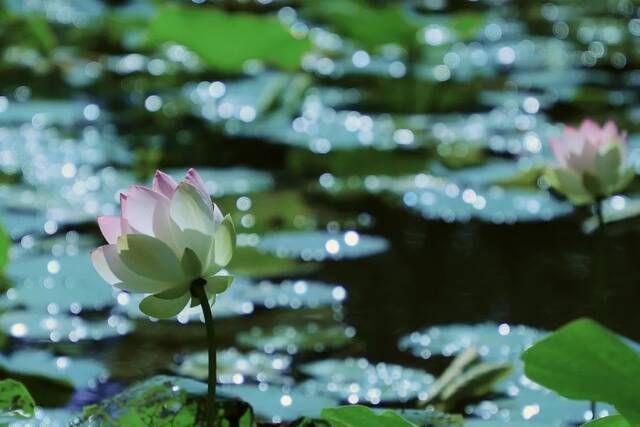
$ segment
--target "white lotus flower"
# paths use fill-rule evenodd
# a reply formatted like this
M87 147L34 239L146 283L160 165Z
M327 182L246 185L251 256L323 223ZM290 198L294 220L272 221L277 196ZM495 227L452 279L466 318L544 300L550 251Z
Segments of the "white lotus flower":
M211 305L215 300L215 295L226 290L233 280L233 276L218 274L231 260L235 246L235 230L230 215L224 216L212 201L202 179L194 169L189 169L183 182L177 183L168 175L160 171L156 171L152 189L141 186L131 186L125 195L121 195L121 216L103 216L98 218L98 224L108 244L95 249L91 254L94 267L105 281L118 288L134 293L149 294L140 303L141 312L156 318L170 318L181 312L190 301L193 307L201 302L190 293L191 284L197 281L204 286Z

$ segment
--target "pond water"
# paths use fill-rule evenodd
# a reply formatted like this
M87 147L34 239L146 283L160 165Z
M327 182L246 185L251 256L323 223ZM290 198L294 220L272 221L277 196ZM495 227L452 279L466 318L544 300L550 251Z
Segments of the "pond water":
M600 122L613 118L629 134L629 156L640 171L638 42L640 35L640 9L631 1L404 1L385 5L333 0L323 9L312 2L232 1L188 6L275 16L290 32L311 43L295 68L283 59L212 65L200 44L149 43L147 27L160 8L154 1L6 1L0 76L0 220L12 238L11 259L5 271L7 290L0 299L0 329L4 335L0 373L25 381L51 426L72 419L84 406L112 396L134 383L160 373L206 379L205 341L198 308L183 311L175 320L155 321L138 312L139 297L107 287L92 268L88 252L102 241L94 217L118 212L118 193L133 183L149 184L156 167L178 178L191 166L199 169L215 202L235 219L239 249L228 269L237 280L214 306L220 339L219 382L225 395L245 397L263 419L276 421L317 414L323 406L361 402L376 406L414 409L455 355L474 345L485 363L513 363L516 369L484 396L457 394L440 407L467 416L469 426L518 425L574 425L591 417L587 403L568 402L525 379L518 355L544 334L577 317L590 316L632 340L640 340L638 297L640 240L637 219L640 187L635 182L627 193L605 201L605 215L612 222L604 238L608 288L599 290L593 283L595 244L591 211L576 208L549 190L540 173L552 156L547 143L566 124L589 116ZM232 56L222 45L233 41L210 40L211 52ZM326 11L357 8L357 18Z

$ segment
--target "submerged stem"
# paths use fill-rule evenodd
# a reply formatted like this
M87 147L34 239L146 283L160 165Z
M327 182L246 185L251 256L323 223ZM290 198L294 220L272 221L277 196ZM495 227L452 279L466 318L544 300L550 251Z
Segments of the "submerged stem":
M597 199L594 203L594 209L596 217L598 221L598 229L601 230L604 228L605 224L604 216L603 211L603 200L601 199Z
M214 322L212 312L204 287L206 283L203 279L195 279L191 285L191 292L194 297L199 299L205 321L205 325L207 334L208 348L208 389L206 403L207 401L206 427L215 427L217 424L216 385L217 377L217 357Z

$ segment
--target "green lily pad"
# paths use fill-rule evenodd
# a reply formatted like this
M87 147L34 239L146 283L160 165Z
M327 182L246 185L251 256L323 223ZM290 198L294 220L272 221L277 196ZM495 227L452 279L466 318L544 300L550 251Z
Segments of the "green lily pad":
M63 313L69 313L78 314L85 310L101 310L114 305L116 301L113 292L113 288L102 281L95 271L88 253L84 251L79 254L71 256L64 255L60 257L45 255L20 257L13 262L7 273L9 277L14 283L15 287L7 292L6 297L10 302L30 310L48 312L52 314Z
M342 233L334 233L315 231L313 232L284 232L267 234L261 238L258 247L259 251L275 254L278 258L300 258L306 261L316 261L360 258L378 254L387 250L389 245L386 239L376 236L364 235L354 231Z
M11 102L6 110L0 113L0 122L5 125L14 124L21 124L27 122L31 122L34 116L39 116L44 123L69 127L81 123L89 121L85 113L88 104L80 101L62 100L31 100L27 102Z
M155 376L143 382L135 384L122 392L95 405L86 406L78 423L78 427L88 427L97 425L115 427L143 427L147 426L168 427L185 427L204 426L205 400L207 389L206 384L190 379L166 376ZM218 399L220 408L229 422L238 422L246 413L250 413L251 409L244 403L236 400Z
M0 423L4 425L28 418L33 417L35 412L35 404L33 399L24 385L17 381L10 379L0 380Z
M319 417L321 410L326 407L334 406L338 403L331 398L320 396L303 394L297 391L292 391L277 385L269 385L265 384L255 385L243 384L245 385L223 385L218 388L219 393L223 396L239 398L251 405L256 415L275 423L290 421L302 417L315 418Z
M321 5L308 2L303 12L315 19L319 19L326 22L340 33L344 34L353 39L368 49L374 49L385 44L394 43L404 46L411 46L416 44L417 31L420 27L420 23L402 7L395 5L383 7L370 7L367 2L356 0L347 0L343 1L331 0ZM373 27L377 31L370 31Z
M242 135L248 132L257 132L264 131L265 137L274 136L269 125L277 122L277 118L281 118L283 122L290 122L290 114L298 111L304 99L304 93L309 87L311 80L307 74L293 74L268 71L248 78L211 82L200 82L196 84L186 85L183 89L182 94L188 96L188 102L194 106L193 113L211 123L224 126L224 131L231 135ZM282 128L282 132L288 132L287 128Z
M431 167L431 172L435 175L444 177L453 182L461 186L485 186L514 181L533 168L535 164L530 159L525 159L519 162L511 160L491 160L479 166L472 167L456 170L451 170L438 166ZM535 178L532 182L535 184Z
M305 374L314 377L300 384L300 388L310 394L322 394L353 403L365 403L377 405L382 402L404 402L427 394L433 383L434 377L426 372L393 364L381 363L374 364L363 358L358 359L348 358L344 359L327 359L302 365L298 369Z
M344 287L337 285L331 285L321 282L304 280L285 280L279 283L264 280L254 284L248 284L244 286L237 286L228 293L238 300L249 301L255 305L268 308L315 308L342 303L348 295Z
M228 291L216 296L216 303L213 307L213 314L214 318L224 318L251 314L254 310L254 304L249 301L234 298L232 292ZM125 292L121 292L118 297L118 305L116 312L126 315L128 318L138 320L138 319L151 320L152 318L143 313L139 308L139 304L146 296L142 294L130 294ZM162 322L177 322L181 323L200 322L204 321L200 306L186 306L179 314L172 318L168 319L161 319ZM236 285L235 282L232 287Z
M520 325L498 324L489 322L475 325L454 324L450 325L433 326L422 331L417 331L403 337L399 341L399 348L404 351L408 351L417 356L426 359L436 355L441 355L449 357L454 356L471 347L475 347L482 358L494 362L517 361L522 352L531 346L539 339L545 336L545 332L532 328Z
M11 422L11 427L33 427L35 422L35 425L51 427L68 427L78 420L78 414L65 409L36 408L34 419L16 420Z
M169 41L181 44L194 51L212 67L227 72L240 72L247 61L258 60L285 69L298 69L302 55L311 47L308 37L296 38L274 17L256 16L244 13L230 13L218 9L203 7L182 7L175 5L168 5L161 8L151 23L149 29L149 38L151 43L158 44ZM234 40L234 44L229 44L227 40Z
M374 427L415 427L415 424L408 421L393 411L385 411L378 414L367 407L358 405L346 406L332 408L326 408L321 411L321 416L330 423L331 427L369 426Z
M346 297L346 291L343 287L325 284L320 282L302 280L288 280L278 283L265 280L255 283L242 276L237 276L230 287L223 293L216 296L216 301L213 307L213 314L215 318L225 318L246 315L253 313L256 307L271 309L280 308L300 309L305 308L318 308L324 306L332 306L342 303ZM120 292L117 297L118 303L117 312L122 313L132 319L150 319L137 308L144 296L139 294L130 294L126 292ZM164 320L170 322L176 320L181 323L186 323L194 321L199 322L203 321L200 306L195 307L185 307L175 318Z
M255 351L243 353L234 348L218 351L217 360L217 367L218 383L225 384L240 384L249 381L272 383L288 383L292 380L284 376L285 372L290 368L291 358L285 355L271 355ZM172 367L173 371L179 375L191 377L205 382L208 377L208 353L204 351L182 356L179 362Z
M38 233L42 233L45 224L47 220L46 216L42 212L30 210L32 211L22 211L18 212L14 211L0 211L0 217L5 227L5 232L7 232L10 238L17 239L31 232Z
M240 246L235 249L234 255L227 269L234 274L252 277L285 277L298 276L310 273L318 268L318 264L310 262L302 262L295 259L282 258L268 253L263 253L252 247L244 247Z
M628 220L640 216L640 199L636 193L628 196L624 195L615 195L601 202L602 206L603 216L606 224ZM583 222L582 229L586 232L590 233L598 228L598 219L594 216L592 216Z
M0 355L0 368L6 375L23 378L27 377L40 379L78 389L95 387L99 382L107 379L109 375L106 367L96 360L90 359L74 358L63 356L56 356L48 351L26 349L17 351L9 355Z
M632 427L629 421L628 421L623 417L619 415L613 415L593 421L586 424L582 427Z
M250 193L261 192L271 190L274 186L274 180L270 173L243 167L235 167L231 168L198 168L198 172L201 176L210 194L214 197L221 197L229 195L245 195ZM177 181L184 179L186 170L169 169L164 171L170 175Z
M341 347L350 343L355 335L355 331L352 327L338 326L322 327L314 323L301 327L279 325L270 330L265 330L259 327L254 327L249 331L238 334L236 340L242 346L261 350L269 354L275 352L285 352L291 354L312 351L321 352L328 349Z
M346 163L362 153L374 163L373 167L364 165L350 164L354 171L372 171L384 169L382 158L386 155L402 161L404 166L409 165L414 168L418 165L424 165L424 156L416 158L415 153L412 149L424 145L424 139L418 131L410 129L411 116L396 114L366 114L351 110L337 110L327 105L318 106L316 99L311 98L309 104L313 109L303 118L297 118L292 122L291 115L286 111L276 111L240 126L227 125L224 130L230 135L236 137L247 137L264 139L272 143L300 148L301 150L290 153L288 162L294 169L299 170L305 165L312 165L317 171L323 163L343 173L347 173ZM404 154L394 155L392 150L400 148L407 149ZM329 155L327 159L317 158L317 154ZM387 168L399 169L387 164Z
M478 187L462 187L452 182L444 184L438 184L423 188L417 188L401 193L402 201L405 206L420 213L425 218L442 220L448 222L465 222L475 219L496 224L507 224L523 222L548 221L552 219L572 213L575 208L568 202L555 199L548 191L492 186L488 188Z
M133 328L131 322L119 316L113 315L104 320L98 321L88 321L76 316L60 315L50 315L26 310L5 312L0 317L0 329L6 334L14 338L30 341L57 342L74 342L90 340L95 341L122 336L130 332Z
M520 382L513 381L506 384L502 389L507 393L508 397L498 397L491 400L487 399L467 406L466 413L479 418L492 421L496 425L510 421L516 425L530 422L540 426L559 425L576 425L588 421L592 416L589 408L590 404L586 401L575 401L560 397L548 390L528 384L526 377L521 377ZM599 407L603 414L612 413L613 409L600 403Z
M436 410L432 408L418 409L404 409L391 409L405 419L419 426L430 427L460 427L467 424L461 415L454 414L450 414ZM374 412L380 413L386 410L385 409L379 408L373 408Z
M296 191L285 190L251 194L247 196L235 197L225 197L216 201L224 213L230 211L239 234L244 233L263 233L283 229L314 229L322 218L336 218L332 213L325 212L321 209L316 209L310 205L303 195ZM251 235L245 238L250 239Z

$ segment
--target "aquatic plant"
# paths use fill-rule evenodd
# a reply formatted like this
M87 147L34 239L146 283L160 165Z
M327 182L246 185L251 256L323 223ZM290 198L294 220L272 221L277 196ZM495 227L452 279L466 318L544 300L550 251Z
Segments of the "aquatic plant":
M610 402L625 418L617 424L616 418L592 425L631 426L640 426L640 402L637 396L637 391L640 387L640 354L626 343L617 335L590 319L579 319L567 325L540 341L523 353L522 358L525 364L525 372L528 377L570 399ZM592 407L592 417L597 418L596 414Z
M182 182L176 183L170 176L159 171L154 175L153 188L130 186L126 195L120 195L122 216L102 216L97 219L100 229L109 244L95 249L91 254L94 267L106 282L118 288L134 293L148 294L139 304L140 310L150 316L157 318L170 318L181 312L190 302L192 307L200 304L205 320L209 345L209 384L207 426L215 425L216 404L215 400L216 364L215 334L211 306L215 301L215 295L227 290L234 277L220 272L232 258L235 245L235 229L230 216L224 217L219 209L212 201L202 179L195 169L190 169Z
M550 144L557 163L547 168L545 175L550 185L574 203L578 205L593 203L599 203L604 198L623 190L630 182L634 175L634 171L627 160L627 151L626 132L620 132L617 126L613 121L609 121L601 127L590 119L585 119L577 129L570 126L566 126L561 138L550 138Z

